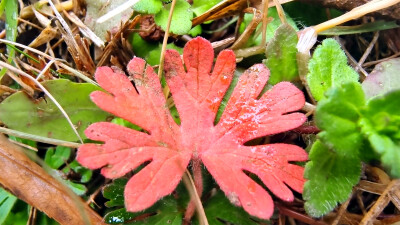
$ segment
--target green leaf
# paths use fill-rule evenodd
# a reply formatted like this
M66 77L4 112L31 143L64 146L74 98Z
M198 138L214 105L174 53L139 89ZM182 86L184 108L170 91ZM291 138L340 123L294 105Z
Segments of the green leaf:
M200 25L196 25L198 26L193 27L188 33L190 36L195 37L201 34L202 32L202 27Z
M187 1L183 0L177 0L176 3L173 14L170 27L170 32L179 35L187 34L191 28L192 27L192 23L191 21L193 17L193 13L191 9L190 10L191 6ZM160 26L164 30L166 30L170 8L171 4L166 4L162 10L158 13L155 16L155 23Z
M199 16L214 6L220 2L222 1L220 0L193 0L192 9L196 16Z
M317 140L313 145L309 157L310 161L306 165L304 177L309 180L305 184L303 193L303 197L306 201L305 206L304 206L308 214L314 217L319 217L333 210L337 204L345 201L350 197L353 186L357 184L359 180L361 169L361 163L359 157L345 156L336 153L336 152Z
M14 136L8 135L9 139L14 141L19 142L23 144L28 145L32 147L37 148L37 142L30 140L22 138L21 138Z
M17 35L18 15L18 1L16 0L4 0L2 1L1 2L1 8L5 9L6 17L5 22L6 35L6 39L15 43ZM15 49L7 45L8 61L10 64L15 54ZM6 72L7 70L6 68L2 68L0 72L0 80Z
M128 121L121 118L115 118L110 122L116 124L129 128L140 131L144 130L142 128L136 125L131 123Z
M307 75L307 81L313 96L317 101L321 100L323 98L325 91L332 87L338 86L341 84L353 81L358 81L359 76L351 67L347 65L347 58L345 54L341 49L339 44L333 39L325 39L320 46L317 47L312 57L309 62L309 72Z
M158 0L142 0L140 1L133 6L134 10L140 13L151 14L155 14L159 12L162 8L163 6L162 1Z
M364 23L359 25L347 26L336 26L327 30L317 33L320 35L327 35L331 36L338 35L342 35L357 34L369 32L373 32L383 30L392 29L400 27L400 25L395 22L397 21L392 21L376 20L378 21L368 23Z
M104 221L108 224L124 224L128 221L130 221L136 217L137 217L137 213L127 212L125 208L121 208L110 212L108 213L104 216Z
M266 54L267 58L265 61L265 65L269 68L271 73L269 83L273 85L279 82L284 81L291 81L298 77L297 62L296 58L297 50L296 46L298 41L296 30L292 29L294 28L288 24L282 24L276 31L274 35L273 39L271 39L266 48Z
M47 165L53 169L57 169L65 163L69 158L71 154L71 149L67 147L62 146L58 146L54 149L55 148L49 148L46 152L44 160Z
M331 211L338 203L342 203L350 196L353 186L357 184L360 176L361 168L360 150L365 142L357 123L361 116L360 112L365 105L364 95L361 86L358 82L350 82L333 88L326 92L326 98L322 99L317 105L315 122L317 126L323 131L318 134L318 139L312 146L309 156L310 161L306 165L304 178L308 179L304 187L303 197L306 201L305 208L308 214L315 217L321 216ZM369 156L370 152L366 151Z
M367 97L367 98L371 98L375 96L382 95L391 91L400 89L400 77L398 73L400 69L400 58L396 58L394 59L390 59L381 63L377 64L374 69L366 78L362 83L363 89Z
M78 139L66 119L52 101L46 97L34 100L30 98L23 92L18 92L4 100L0 105L0 120L10 128L19 131L40 136L69 141L77 141ZM60 79L43 82L43 86L50 92L65 110L81 136L85 139L84 130L92 123L100 121L105 121L110 115L98 108L89 98L89 94L95 90L100 90L100 88L94 85L86 83L74 83L68 80Z
M362 143L363 138L357 123L360 117L360 110L365 104L364 95L360 84L356 82L351 82L332 89L326 92L326 98L320 101L317 106L315 120L317 125L322 131L318 136L328 147L333 148L339 153L344 155L347 154L353 155L357 153Z
M64 180L64 183L76 194L80 196L82 196L86 194L87 190L86 186L82 184L76 183L72 181L68 180Z
M223 225L228 223L234 225L255 225L260 224L254 221L251 216L240 207L235 207L227 198L222 191L218 191L214 196L205 203L204 208L209 224L218 225Z
M153 66L156 65L158 65L160 61L160 58L162 46L160 43L159 47L149 52L146 58L145 58L147 63ZM182 48L176 46L175 44L171 43L169 44L168 44L166 48L169 49L173 49L177 50L181 55L182 53Z
M105 186L102 193L105 198L109 199L110 200L104 204L108 207L123 206L124 206L124 189L128 179L124 178L120 178L113 181L114 182Z
M360 125L364 134L365 134L374 150L380 155L381 161L385 167L389 169L391 176L400 177L400 99L400 90L397 90L380 97L376 97L368 101L366 109L363 112L363 118L360 122Z
M144 59L147 59L148 53L153 50L159 48L159 44L148 41L146 41L143 39L141 37L136 31L131 37L130 42L132 44L132 48L136 56L140 57Z
M92 170L86 168L81 165L80 165L78 161L75 160L70 163L62 170L64 174L72 173L76 173L80 175L80 179L78 181L82 183L86 183L91 179L92 175Z
M159 201L152 207L142 212L136 213L131 213L127 212L124 208L110 212L105 215L104 219L106 223L115 224L119 224L144 225L150 224L155 225L162 225L166 224L171 225L182 225L182 211L178 209L177 201L171 196L168 196ZM134 218L138 217L138 216L142 218L135 221ZM127 222L132 220L134 222Z
M13 195L4 190L5 189L0 188L0 224L4 224L4 222L11 211L14 205L18 199Z
M6 25L5 23L6 29L6 39L10 41L15 41L17 36L17 32L18 14L18 1L16 0L4 0L6 1L5 5L6 17ZM14 55L15 50L13 48L7 47L7 50L10 58L11 56L11 59Z

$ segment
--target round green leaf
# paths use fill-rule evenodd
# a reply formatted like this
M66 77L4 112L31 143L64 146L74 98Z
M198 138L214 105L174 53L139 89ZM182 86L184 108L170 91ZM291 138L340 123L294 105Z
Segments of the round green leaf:
M187 1L183 0L177 0L174 10L170 27L170 32L176 34L180 35L187 34L191 28L192 24L191 20L193 17L193 13L191 9L190 10L191 6ZM160 12L155 15L155 21L157 25L161 26L161 28L165 31L167 26L169 13L171 4L168 4L164 6L164 7Z

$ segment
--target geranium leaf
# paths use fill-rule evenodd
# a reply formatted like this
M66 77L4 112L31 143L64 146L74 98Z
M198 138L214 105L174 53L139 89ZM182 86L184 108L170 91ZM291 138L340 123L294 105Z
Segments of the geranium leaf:
M357 83L359 76L347 63L347 58L345 54L341 49L339 44L333 39L325 39L322 44L317 47L309 63L309 72L307 75L307 80L312 94L314 98L318 101L322 99L325 91L332 87L337 86L341 84L354 81Z
M290 186L294 191L302 192L304 181L302 167L288 163L292 161L305 161L308 157L306 152L298 146L280 143L246 147L244 143L255 138L287 131L300 126L306 119L305 114L293 112L301 109L305 101L303 93L288 82L279 83L260 97L259 96L269 77L269 72L263 64L253 65L241 76L229 100L218 124L214 125L214 121L221 102L231 82L235 68L235 57L232 51L226 49L220 53L213 68L214 54L211 43L202 38L195 38L186 44L183 53L183 62L177 50L167 50L165 57L165 76L182 123L177 125L170 114L157 74L141 58L134 58L127 66L130 78L120 72L107 67L98 68L95 76L97 81L108 93L96 91L91 94L91 98L100 108L143 128L145 133L103 121L92 125L84 132L89 138L105 144L84 144L79 148L77 156L78 161L91 169L102 168L101 173L108 178L118 178L146 162L147 164L129 180L125 188L125 206L128 211L141 211L153 205L156 201L172 192L178 184L190 160L202 161L205 166L232 203L245 209L249 214L266 219L273 214L273 202L267 191L249 177L244 171L248 171L258 176L265 185L278 197L287 201L293 200L293 193L286 185ZM135 84L135 88L131 83L131 79Z
M374 69L366 78L362 83L363 89L367 98L370 98L378 95L382 95L386 93L391 91L400 89L400 77L398 76L398 72L400 69L400 58L394 58L396 59L391 59L383 62L376 65Z
M59 109L55 105L53 102L45 97L34 100L30 98L23 92L17 92L3 101L0 105L0 120L8 126L9 128L28 133L45 137L69 141L77 141L78 138ZM100 90L100 88L94 85L86 83L84 84L74 83L68 80L60 79L43 82L43 86L49 91L65 110L81 136L84 137L84 130L92 123L100 121L105 121L110 115L100 109L90 101L88 94L96 90Z
M269 68L271 72L271 76L269 82L271 84L275 84L282 81L290 81L298 77L297 64L296 58L297 50L296 46L298 40L296 31L293 27L288 24L283 24L276 30L273 39L271 39L266 48L266 52L265 53L267 57L265 61L265 65Z

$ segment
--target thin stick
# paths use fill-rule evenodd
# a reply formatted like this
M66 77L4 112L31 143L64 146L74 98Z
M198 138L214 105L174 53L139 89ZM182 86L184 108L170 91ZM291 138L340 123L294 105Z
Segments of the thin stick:
M43 75L50 67L55 61L56 60L50 60L38 75L37 74L36 80L38 81Z
M67 120L70 126L71 127L81 143L83 143L83 141L82 139L68 115L62 107L52 95L45 89L43 85L28 74L23 71L16 68L4 62L0 61L0 67L9 69L11 71L21 75L29 79L35 83L53 102L56 106L61 112Z
M24 148L37 152L38 152L38 149L29 145L23 143L10 139L9 140L9 141Z
M266 44L266 32L268 20L268 6L269 0L262 0L263 7L262 24L262 35L261 46L263 46L263 48Z
M195 204L199 214L200 222L201 225L209 225L206 215L199 196L196 190L196 188L193 180L189 171L187 170L186 170L183 176L183 180L185 184L190 192L191 196L193 196L195 201Z
M166 48L167 43L169 35L170 26L172 19L173 11L175 7L176 1L177 0L173 0L171 4L170 10L168 18L167 27L166 26L165 34L163 40L162 48L160 58L160 62L158 72L158 77L161 78L162 74L164 61Z
M358 70L365 61L369 55L371 51L376 43L379 37L379 30L377 33L376 31L372 40L362 56L358 62L359 67L356 68L356 71L358 71Z
M398 52L390 56L379 60L368 62L363 64L363 67L367 67L372 66L379 63L386 61L390 59L396 58L396 57L400 56L400 52Z
M108 20L124 11L129 8L135 5L140 0L129 0L124 3L116 8L110 11L106 14L97 19L96 23L102 23Z
M278 14L279 17L282 23L282 24L286 24L287 22L287 20L283 9L279 1L280 0L273 0L275 4Z
M82 144L71 142L55 139L39 136L26 133L10 129L2 127L0 127L0 133L5 133L3 134L11 135L17 137L31 140L39 142L44 143L55 145L63 146L73 148L77 148Z

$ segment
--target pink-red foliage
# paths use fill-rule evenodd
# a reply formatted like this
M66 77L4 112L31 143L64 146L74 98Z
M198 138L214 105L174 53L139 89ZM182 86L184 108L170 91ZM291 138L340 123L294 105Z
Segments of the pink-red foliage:
M147 132L141 132L107 122L93 123L85 132L88 138L105 144L84 144L79 149L77 159L83 165L92 169L102 168L101 173L106 177L111 179L120 177L136 168L145 162L151 162L130 179L125 188L125 203L128 211L139 211L148 208L161 198L169 194L176 188L191 159L201 161L233 204L241 206L252 215L266 219L273 214L273 201L266 190L246 175L245 170L257 175L270 191L285 201L292 201L294 197L292 192L286 185L298 192L302 192L304 183L303 168L289 163L289 161L307 161L307 153L298 146L287 144L270 144L255 146L244 146L245 142L258 137L279 133L299 127L307 119L303 113L289 113L300 109L306 103L302 92L289 82L281 82L258 98L269 77L269 70L262 64L254 65L242 74L230 98L218 124L214 124L216 113L232 79L236 66L234 53L229 50L222 51L218 56L212 72L214 53L210 43L202 38L195 38L185 46L183 56L184 65L178 51L168 49L165 56L165 75L182 123L178 126L171 116L158 78L151 67L139 58L132 59L127 67L130 77L108 67L98 67L95 77L98 82L107 92L96 91L91 94L91 99L102 109L143 128ZM134 88L129 78L135 83Z

